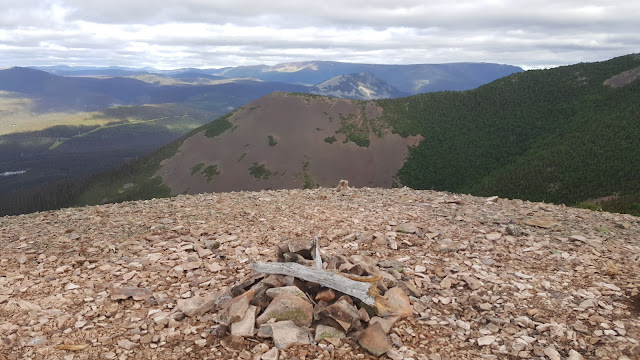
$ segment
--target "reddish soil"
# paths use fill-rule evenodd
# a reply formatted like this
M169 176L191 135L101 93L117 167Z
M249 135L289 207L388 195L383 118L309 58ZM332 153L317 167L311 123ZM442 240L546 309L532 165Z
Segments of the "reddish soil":
M358 104L350 100L327 98L315 98L279 93L274 93L245 106L234 114L229 120L235 127L216 137L208 138L202 133L197 134L184 142L178 153L173 157L164 161L159 173L174 194L250 190L300 188L304 186L302 175L305 163L307 173L315 183L321 186L335 186L340 179L349 179L351 185L362 187L391 187L394 176L404 163L408 152L408 146L415 146L423 138L419 137L403 138L388 131L382 138L370 133L370 147L361 147L352 142L343 143L345 135L335 133L341 127L341 118L353 114L359 115L361 110ZM215 164L220 173L209 182L202 174L191 175L191 167L202 162L207 166ZM263 164L267 170L278 174L259 180L249 173L249 169L254 163ZM369 102L365 110L368 120L374 119L382 115L382 109ZM323 139L334 135L338 140L330 144ZM273 136L277 144L273 147L269 143L268 136Z

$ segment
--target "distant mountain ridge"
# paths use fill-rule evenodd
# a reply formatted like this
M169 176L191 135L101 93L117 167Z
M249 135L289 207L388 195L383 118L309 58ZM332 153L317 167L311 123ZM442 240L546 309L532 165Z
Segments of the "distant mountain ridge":
M474 63L468 62L437 64L421 64L399 65L349 63L330 61L305 61L271 65L260 65L202 69L188 68L169 70L159 70L151 68L109 67L74 67L64 66L36 67L39 69L66 76L132 76L152 73L172 77L183 77L183 73L214 75L229 78L249 78L270 82L278 82L308 86L314 86L340 75L363 73L369 73L387 83L401 92L410 95L421 93L448 90L465 90L472 89L510 74L524 71L520 67L509 65L490 63Z
M376 77L370 73L359 73L355 74L350 74L340 75L325 81L311 88L310 92L316 94L333 97L355 99L366 100L403 97L409 95L394 88L384 81Z
M272 65L240 66L213 70L211 74L229 77L250 77L267 81L278 81L308 85L315 85L340 75L358 73L369 73L382 80L400 91L411 95L420 93L447 90L466 90L474 88L510 74L524 71L517 66L488 63L465 63L431 64L397 65L347 63L327 61L307 61Z

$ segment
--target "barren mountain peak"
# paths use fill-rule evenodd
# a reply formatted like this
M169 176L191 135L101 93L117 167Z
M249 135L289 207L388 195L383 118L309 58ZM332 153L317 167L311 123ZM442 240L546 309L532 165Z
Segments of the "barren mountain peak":
M344 187L337 189L291 190L207 194L71 209L0 218L0 353L15 358L63 359L72 354L80 358L301 358L373 358L382 353L393 359L477 359L482 358L629 359L640 357L639 271L640 249L640 219L634 216L597 212L539 203L407 189L359 189ZM295 254L317 245L326 269L359 281L376 281L381 303L376 302L377 316L352 309L362 306L353 297L306 287L278 275L258 276L249 269L253 262L276 262L285 250L311 273L317 263ZM273 322L278 304L293 304L302 311L291 320ZM317 315L333 321L338 328L314 323L307 329L311 308ZM304 294L319 292L313 303ZM354 339L340 337L361 330Z

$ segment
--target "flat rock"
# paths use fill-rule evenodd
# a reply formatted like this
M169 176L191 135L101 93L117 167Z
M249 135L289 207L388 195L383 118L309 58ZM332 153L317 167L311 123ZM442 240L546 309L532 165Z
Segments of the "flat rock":
M562 359L558 351L552 346L549 346L544 349L544 354L551 360L560 360Z
M279 350L284 350L293 345L307 345L311 343L311 334L306 330L298 326L291 320L265 324L261 326L257 336L264 337L269 337L273 338L274 344Z
M178 299L177 303L177 307L186 315L190 317L194 317L201 316L210 311L213 311L216 307L215 297L213 296L202 297L198 296L196 296L186 299Z
M264 353L260 356L260 360L278 360L279 358L279 349L276 347L274 347Z
M317 343L327 338L345 338L346 336L345 332L328 325L318 324L315 330L315 336L314 338Z
M559 225L560 224L556 221L552 219L544 218L533 218L528 220L524 221L524 224L531 226L543 228L551 228Z
M354 328L358 325L360 317L358 309L353 305L348 302L344 299L341 299L333 304L326 307L324 310L320 311L320 315L335 321L341 328L348 332L350 329Z
M370 353L376 356L382 355L392 348L392 345L390 341L380 323L374 323L366 328L365 330L360 333L357 340L359 345L361 346Z
M493 344L495 342L496 338L495 336L484 336L477 339L477 344L480 346L489 346Z
M581 354L576 351L572 349L572 350L569 351L569 358L568 356L567 360L584 360L584 358Z
M306 300L307 298L306 294L296 286L284 286L280 287L276 287L272 288L266 290L266 294L269 298L273 299L279 294L285 292L298 296Z
M120 347L126 350L131 350L139 346L139 344L137 343L135 343L127 339L119 339L117 343L119 347Z
M228 323L232 324L244 318L249 308L252 297L244 295L240 295L234 299L228 309Z
M415 234L419 231L419 227L414 223L409 222L411 223L406 223L398 225L396 228L396 232L411 234Z
M468 285L471 290L476 290L482 287L483 283L474 277L469 275L466 275L461 277L464 282Z
M113 288L110 295L111 300L125 300L131 297L132 299L137 301L148 300L152 296L152 292L148 289L144 288L130 287L124 287L120 288Z
M398 317L393 317L383 318L375 316L370 319L369 324L370 325L374 324L375 323L380 323L383 329L386 334L389 334L393 326L396 322L398 319Z
M317 301L324 301L328 303L334 299L335 299L335 291L332 289L324 289L326 290L319 291L316 296L315 299Z
M410 301L406 293L399 287L394 287L386 292L384 296L378 298L376 302L376 306L379 316L384 317L396 316L402 318L412 316L413 312Z
M261 325L272 319L278 321L291 320L297 325L306 327L310 327L313 317L313 305L299 296L286 292L278 294L264 311L257 319L258 325Z
M256 306L250 305L246 311L243 318L238 321L231 324L230 329L231 334L235 336L248 337L253 337L255 332L255 320L258 309Z

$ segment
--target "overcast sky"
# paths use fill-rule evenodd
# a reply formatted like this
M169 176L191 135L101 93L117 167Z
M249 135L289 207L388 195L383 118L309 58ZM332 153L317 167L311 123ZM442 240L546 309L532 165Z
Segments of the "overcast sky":
M354 62L398 64L460 62L494 62L534 68L601 60L640 51L640 0L437 0L267 0L0 0L0 67L42 65L150 66L163 69L186 67L213 67L264 64L310 60L328 60Z

